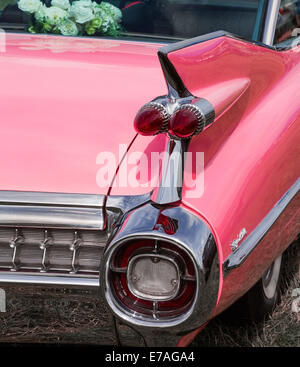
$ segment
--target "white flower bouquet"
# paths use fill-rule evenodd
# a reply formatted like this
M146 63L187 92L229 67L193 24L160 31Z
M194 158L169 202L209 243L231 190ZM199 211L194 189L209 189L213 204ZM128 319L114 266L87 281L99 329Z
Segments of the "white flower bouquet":
M120 25L122 18L122 13L120 9L109 3L103 1L99 4L91 0L79 0L75 1L71 4L68 0L52 0L49 8L39 0L19 0L18 5L19 9L25 12L32 14L32 23L27 30L32 33L54 33L68 36L85 35L103 35L118 36L120 29Z

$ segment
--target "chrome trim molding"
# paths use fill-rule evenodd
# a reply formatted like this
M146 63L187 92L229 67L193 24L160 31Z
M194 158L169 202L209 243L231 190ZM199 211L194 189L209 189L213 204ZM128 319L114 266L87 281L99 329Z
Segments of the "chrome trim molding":
M39 275L27 273L22 273L0 272L0 284L29 285L51 286L74 287L78 287L82 288L91 287L99 287L99 280L97 276L93 278L92 277L78 276L59 276L43 275Z
M150 194L137 196L116 196L110 197L105 201L105 195L73 194L9 191L0 191L0 256L0 283L24 284L28 286L32 284L75 286L84 287L95 286L99 287L99 273L101 257L110 235L119 221L127 212L144 204L150 200ZM96 269L94 264L99 263ZM105 203L107 208L104 213Z
M123 196L108 196L105 207L106 211L109 212L115 213L124 214L136 208L145 204L150 201L151 197L151 193L147 193L147 194L131 196L121 195Z
M50 275L67 276L71 274L93 276L98 276L100 267L100 260L108 240L108 231L90 230L28 228L0 227L0 273L7 271L33 273L37 275Z
M277 203L273 208L268 214L249 236L245 239L235 251L224 261L223 266L224 277L233 269L238 267L242 265L247 258L252 252L271 228L283 212L288 205L292 200L300 191L300 177L295 183L285 194Z
M177 202L182 199L182 191L184 168L184 153L186 149L188 142L185 140L180 140L170 139L168 143L167 149L167 153L163 163L162 175L159 187L155 189L151 197L152 201L158 204L167 204Z
M276 28L277 20L279 12L281 0L269 0L269 2L267 12L267 16L266 18L264 31L263 38L262 42L267 45L272 46L274 41L274 37Z
M58 228L65 229L63 228L82 229L96 229L103 230L105 222L102 209L66 207L40 206L18 205L0 205L0 226L24 227L45 228Z
M5 204L23 205L28 205L65 206L88 207L92 207L96 208L103 207L105 195L86 194L66 193L33 192L27 191L0 191L0 205Z
M220 271L218 263L217 249L215 241L208 227L197 217L180 207L159 208L154 204L148 204L135 210L125 217L121 227L108 245L102 258L100 278L100 285L102 293L113 313L124 322L137 328L141 328L142 333L160 328L166 328L170 331L177 333L194 330L206 322L216 303L219 287L219 277ZM157 320L146 318L122 306L115 297L109 281L110 263L112 257L116 249L128 241L136 239L150 239L168 242L181 248L187 252L194 263L196 273L197 287L194 301L191 305L190 309L183 314L174 318ZM159 217L161 213L177 224L173 235L166 232L163 226L158 225L159 221Z
M105 195L71 194L31 192L11 191L0 191L0 226L40 227L55 228L90 229L104 230L105 226L105 220L103 210Z

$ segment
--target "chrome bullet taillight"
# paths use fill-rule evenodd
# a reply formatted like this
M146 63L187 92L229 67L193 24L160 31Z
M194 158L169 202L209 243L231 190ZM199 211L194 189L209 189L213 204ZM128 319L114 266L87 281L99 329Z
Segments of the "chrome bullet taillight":
M137 132L142 135L155 135L160 133L167 132L172 136L182 139L190 138L201 133L204 129L214 121L215 117L215 113L212 105L206 100L202 98L189 98L179 99L175 101L171 101L166 97L161 97L143 106L138 112L135 118L134 125Z
M155 135L163 132L167 132L168 130L170 116L168 112L164 106L160 103L156 102L150 102L143 106L138 112L136 116L134 121L134 125L135 129L139 134L147 136Z

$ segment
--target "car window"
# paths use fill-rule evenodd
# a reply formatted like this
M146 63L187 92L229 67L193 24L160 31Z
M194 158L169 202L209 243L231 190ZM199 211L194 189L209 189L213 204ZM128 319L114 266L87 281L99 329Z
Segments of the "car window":
M286 45L286 46L290 45L295 37L300 36L300 1L286 0L282 0L280 6L277 23L274 42L275 45Z
M37 33L50 33L75 36L109 36L113 37L128 36L148 36L156 38L167 38L182 39L189 38L220 30L227 31L250 40L257 40L263 21L263 9L266 0L152 0L110 0L106 1L94 0L0 0L0 26L6 30Z

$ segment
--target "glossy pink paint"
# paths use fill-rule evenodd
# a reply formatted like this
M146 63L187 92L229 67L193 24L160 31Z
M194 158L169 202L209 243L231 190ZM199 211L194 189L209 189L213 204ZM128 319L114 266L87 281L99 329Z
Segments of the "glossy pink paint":
M97 154L107 151L116 156L116 167L119 162L119 144L129 145L136 135L132 125L137 109L145 102L166 91L165 83L156 54L159 45L155 44L102 39L62 37L50 35L6 34L6 52L0 53L0 78L1 82L0 97L1 134L0 157L0 189L50 192L107 193L109 186L101 188L96 184L96 178L99 167L96 163Z
M300 70L299 53L292 51L280 52L256 45L227 37L222 37L203 43L194 45L169 54L168 56L189 91L197 97L207 98L216 108L217 118L213 125L192 140L188 150L195 156L197 152L204 152L205 158L204 180L205 184L203 196L190 199L186 194L187 187L183 187L183 204L203 218L212 228L218 243L218 251L221 264L232 252L231 245L244 227L249 235L299 177L300 157L300 111L298 102L300 98L299 81ZM288 244L284 239L277 249L271 250L257 263L255 276L247 277L247 267L241 267L239 291L229 298L233 285L220 284L218 304L213 314L218 313L235 300L248 290L262 275L267 266L285 249ZM133 144L133 150L144 145L144 139L139 136ZM300 230L299 218L297 223L287 238L295 236ZM185 169L185 178L195 177L196 172L193 168L190 172ZM288 224L283 222L283 228ZM260 257L254 256L255 261Z
M185 197L184 201L201 212L213 226L221 239L224 259L231 253L230 244L244 227L249 234L275 204L299 177L299 163L300 151L296 140L300 138L299 115L298 103L293 103L300 95L296 80L300 67L295 61L299 58L298 53L290 52L282 53L226 37L203 43L173 53L169 56L187 87L194 95L206 98L206 89L209 84L217 84L231 80L235 81L243 77L249 79L250 85L237 102L209 128L202 134L192 140L189 150L194 153L200 150L205 152L205 190L201 198L189 199ZM228 93L224 93L224 99Z
M233 82L231 94L237 96L233 102L211 127L193 139L188 150L196 154L199 150L205 152L205 187L202 197L192 199L184 196L183 202L198 211L214 229L218 243L220 263L230 255L232 242L244 227L249 235L300 176L300 148L298 142L300 138L300 112L298 103L300 96L298 85L300 72L299 55L295 50L280 52L226 37L218 39L177 51L168 55L189 91L197 96L206 98L216 107L223 91L218 88L214 97L211 87ZM300 219L296 212L292 227L288 223L290 216L285 216L281 221L281 240L262 246L250 258L246 264L220 284L218 303L213 315L218 314L248 290L262 276L264 271L289 244L300 230ZM238 82L244 80L245 88L240 88L241 92L240 97L236 94ZM225 88L223 98L225 107L230 91ZM196 175L195 170L184 175ZM238 286L234 285L238 278Z
M198 136L193 138L189 148L191 153L204 152L205 158L205 186L203 195L199 198L187 198L185 186L183 192L183 202L196 211L209 222L218 234L222 251L222 258L226 258L231 252L230 245L244 227L250 233L299 176L299 146L296 142L299 138L298 105L292 101L300 95L297 81L300 67L297 62L299 53L289 52L278 52L257 45L226 37L223 37L192 46L169 54L169 58L191 93L198 97L207 98L216 108L218 117L213 125ZM138 136L132 147L132 151L140 150L145 145L151 145L151 139ZM194 177L197 172L185 170L185 178Z

